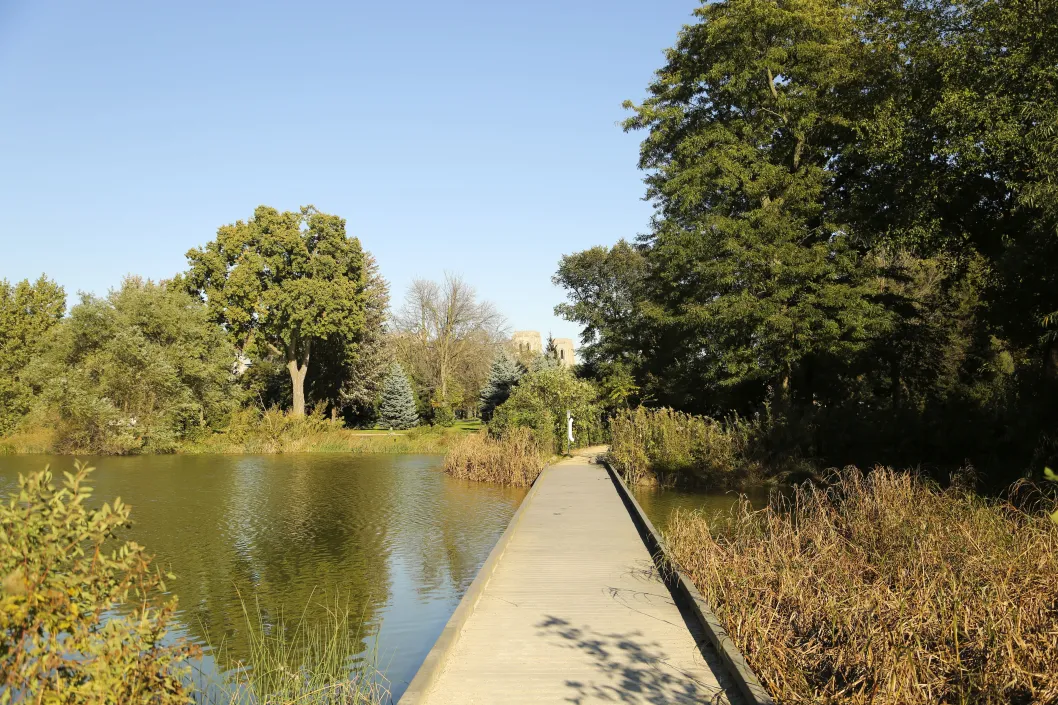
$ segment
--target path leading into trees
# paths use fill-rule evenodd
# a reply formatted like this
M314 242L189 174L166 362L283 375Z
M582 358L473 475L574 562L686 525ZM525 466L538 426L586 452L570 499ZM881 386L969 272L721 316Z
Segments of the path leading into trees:
M616 703L627 705L741 702L714 652L696 635L694 622L686 619L657 575L650 555L606 470L582 455L547 468L530 491L401 701L402 705L462 705L506 703L561 704Z

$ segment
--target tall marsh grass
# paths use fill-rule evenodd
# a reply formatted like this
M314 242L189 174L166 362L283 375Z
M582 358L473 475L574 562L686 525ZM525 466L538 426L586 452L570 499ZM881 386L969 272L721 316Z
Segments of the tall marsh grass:
M489 482L520 487L530 486L540 474L550 454L550 449L542 449L538 436L529 428L520 427L513 429L502 437L496 438L483 433L467 435L452 445L445 457L443 471L457 478Z
M348 607L335 598L334 604L325 606L321 615L314 614L309 618L309 604L296 622L288 622L283 615L271 620L258 602L249 606L242 602L249 647L248 655L242 658L231 656L223 644L213 649L218 665L224 670L220 678L209 678L197 688L196 701L202 705L381 705L391 701L386 681L377 669L373 655L366 658L358 654L361 643L359 622L351 617Z
M611 444L608 457L611 463L629 484L650 485L656 484L673 485L679 484L726 488L761 482L764 477L761 464L750 459L749 454L754 437L758 435L763 423L759 417L747 420L736 417L723 422L708 417L692 415L666 408L654 409L640 408L618 412L610 419Z
M868 474L850 469L835 473L828 486L800 486L789 498L776 497L768 508L754 512L745 501L724 519L683 512L674 517L665 538L674 559L689 574L778 703L842 703L884 705L1058 703L1058 529L1045 514L1028 514L1008 504L983 499L957 486L945 491L915 475L880 468Z

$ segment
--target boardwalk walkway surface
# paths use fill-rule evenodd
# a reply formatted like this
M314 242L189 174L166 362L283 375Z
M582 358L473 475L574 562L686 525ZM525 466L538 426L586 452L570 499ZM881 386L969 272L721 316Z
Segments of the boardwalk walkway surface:
M653 562L605 469L581 456L550 467L543 472L489 563L495 561L490 577L482 574L477 596L468 593L469 613L455 615L448 639L442 635L428 676L416 678L401 704L458 705L513 703L605 703L670 705L740 702L713 652L698 648L696 636L653 569Z

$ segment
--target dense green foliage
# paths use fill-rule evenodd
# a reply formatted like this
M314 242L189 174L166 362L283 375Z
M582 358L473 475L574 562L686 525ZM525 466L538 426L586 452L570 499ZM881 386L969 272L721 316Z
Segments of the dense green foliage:
M5 280L0 280L0 435L9 432L29 409L32 399L31 389L22 378L22 373L28 363L39 350L42 340L50 329L59 323L65 312L65 291L60 287L43 276L34 283L25 280L13 286Z
M260 357L267 353L280 357L290 373L293 415L303 416L306 408L305 383L314 346L341 346L346 350L355 345L365 326L365 295L368 273L359 240L346 235L344 218L322 213L310 206L293 213L260 206L251 219L220 227L215 238L205 248L188 251L189 268L187 285L206 302L213 319L225 326L238 350ZM347 365L346 354L331 353L337 364Z
M418 418L414 393L406 375L399 363L393 362L382 386L378 412L379 422L382 427L392 430L401 430L411 428L418 424Z
M349 447L359 446L355 439L334 436L341 424L372 425L383 380L392 358L392 338L388 333L389 287L373 257L345 232L344 220L306 207L292 214L261 206L250 221L221 227L214 242L188 253L190 271L158 283L130 277L105 297L84 295L65 317L65 291L49 279L0 284L0 444L2 452L126 453L254 447L271 448L311 447L314 440ZM276 417L266 409L289 409L299 418L310 408L318 416L304 424L288 423L281 434L266 439L246 426ZM321 427L321 414L329 414L332 422Z
M377 262L371 253L365 251L364 325L351 340L328 338L317 356L318 364L311 368L306 382L308 399L318 405L329 404L333 416L342 415L347 421L363 425L374 421L376 401L389 366L391 356L387 336L387 319L389 315L389 286L379 269Z
M180 287L130 278L104 299L86 295L71 309L69 317L42 341L43 351L23 370L22 377L35 393L33 418L39 425L54 429L56 450L113 453L172 451L180 441L224 425L236 399L231 369L234 353L222 330L211 321L205 307Z
M501 350L494 360L484 387L480 394L480 411L482 420L486 422L490 420L496 408L507 400L513 387L518 383L524 373L521 367L505 350Z
M576 446L585 446L602 442L604 438L600 408L597 402L597 390L591 382L577 378L569 368L554 366L539 369L525 374L511 392L507 400L497 408L489 424L490 431L497 436L504 436L521 427L533 429L543 449L549 453L565 448L567 444L566 411L572 412L574 419L574 436Z
M829 463L960 464L968 458L999 481L1041 464L1054 454L1058 341L1050 329L1058 303L1054 263L1058 238L1058 129L1058 4L1053 0L960 0L953 3L727 0L703 4L668 52L645 101L635 106L625 128L646 131L639 159L656 212L651 231L635 242L565 256L554 279L570 297L556 312L581 325L585 368L599 380L623 381L628 398L721 417L755 412L770 398L788 426L789 452Z
M19 478L19 488L0 507L0 703L33 702L96 705L163 705L189 702L184 684L193 650L185 643L166 639L174 615L175 598L164 601L165 586L140 544L117 540L118 531L129 524L129 508L118 500L97 509L88 508L91 489L86 486L90 469L79 464L74 474L67 473L62 488L56 488L49 470Z

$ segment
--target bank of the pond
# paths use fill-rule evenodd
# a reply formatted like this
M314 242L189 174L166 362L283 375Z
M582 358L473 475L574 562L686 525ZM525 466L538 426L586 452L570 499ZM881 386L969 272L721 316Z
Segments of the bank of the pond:
M49 454L72 456L99 455L227 454L333 453L442 454L463 438L476 433L481 427L479 422L462 422L452 427L423 426L403 431L365 430L343 428L325 421L303 422L262 423L254 427L233 432L217 432L191 437L163 448L150 447L123 449L63 443L51 430L41 428L22 430L0 438L0 455Z
M180 599L179 633L200 644L222 641L233 656L249 661L254 645L239 596L260 604L267 623L274 624L280 613L295 623L308 604L325 604L337 596L362 625L358 639L361 658L377 651L377 663L389 679L394 699L398 699L524 496L526 490L458 480L441 473L440 456L318 453L282 455L173 455L88 458L97 469L91 478L95 502L119 497L132 507L133 527L122 535L148 547L160 568L178 576L167 585ZM0 456L0 491L5 494L17 485L18 474L38 470L48 463L57 474L72 467L72 459L64 456Z

